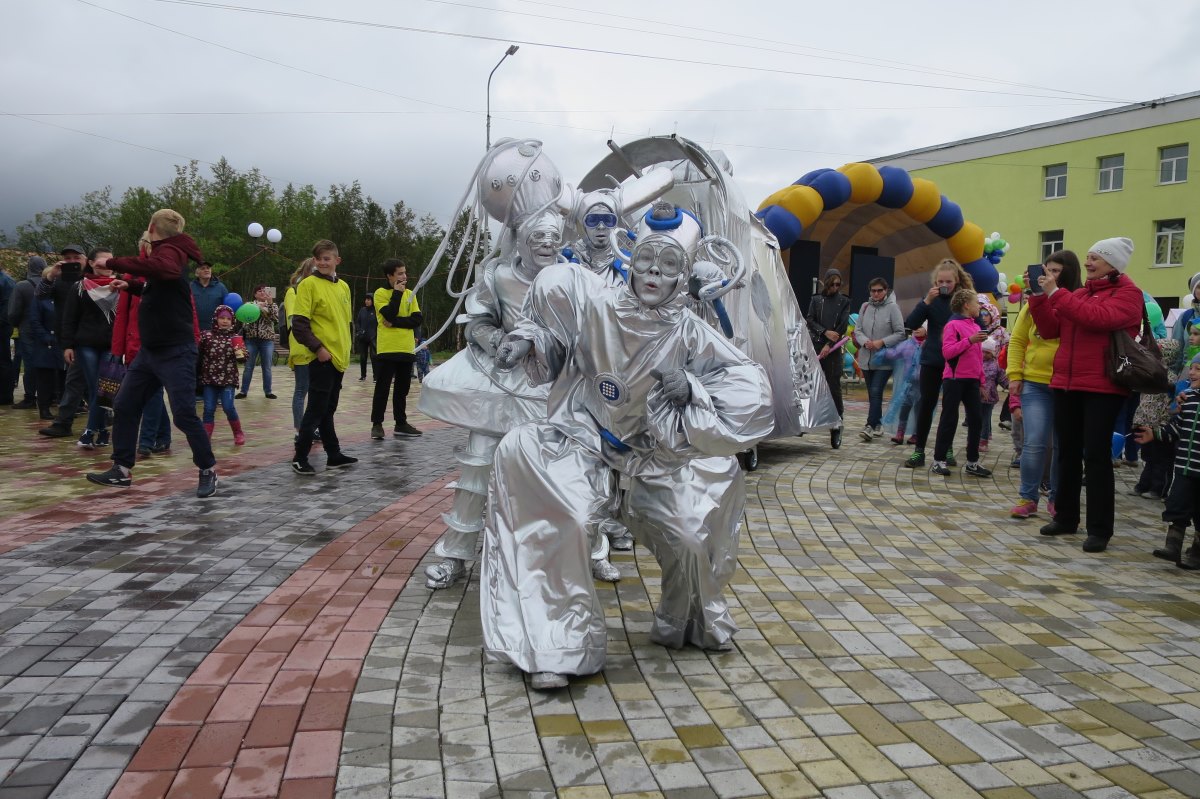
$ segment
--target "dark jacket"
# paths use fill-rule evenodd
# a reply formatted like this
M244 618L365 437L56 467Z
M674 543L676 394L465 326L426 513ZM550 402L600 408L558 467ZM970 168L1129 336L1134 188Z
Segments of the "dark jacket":
M23 327L23 338L27 335L28 365L33 368L52 369L60 369L64 365L61 348L54 327L56 322L53 301L47 296L36 298L28 310L26 323Z
M27 313L36 296L37 290L42 280L41 275L46 266L44 259L39 256L31 256L27 263L27 277L16 284L8 306L8 314L9 324L22 330L24 335Z
M97 277L88 277L75 284L75 289L67 296L60 338L63 349L72 349L81 346L109 352L111 347L115 306L107 314L92 298L85 288L85 281L100 285L107 285L113 278Z
M69 298L76 290L79 282L82 278L83 264L72 262L64 262L58 277L51 281L42 281L38 288L37 293L38 297L49 296L54 304L56 321L55 329L60 335L65 326L64 318Z
M137 316L141 348L152 350L185 344L194 345L193 322L198 313L194 308L193 296L186 277L188 261L200 262L203 257L195 242L187 234L180 234L153 243L151 253L146 256L112 258L108 266L116 272L125 272L145 278L145 282L131 281L128 289L141 297Z
M1063 289L1056 290L1050 295L1031 295L1029 302L1031 314L1042 337L1061 339L1054 361L1054 372L1050 386L1056 389L1123 395L1131 393L1111 382L1107 374L1111 333L1118 330L1126 330L1132 337L1139 334L1144 304L1142 292L1128 276L1121 274L1115 282L1106 277L1088 280L1083 287L1073 292Z
M945 362L942 350L942 335L944 327L951 317L950 296L938 294L929 305L922 299L910 313L905 321L905 326L910 330L918 328L927 323L927 339L922 351L920 362L922 366L932 366L943 367Z
M1178 404L1179 411L1165 428L1156 432L1156 436L1174 445L1175 453L1175 469L1177 473L1200 478L1200 389L1187 389Z
M833 343L824 335L826 331L835 331L839 338L845 336L848 326L850 311L850 298L838 292L830 296L816 294L811 299L807 320L811 335L819 350L823 345Z
M359 309L355 318L355 337L360 341L369 341L373 346L377 339L378 322L374 307L368 308L364 306Z
M224 304L224 300L230 290L218 279L213 277L207 287L201 285L197 279L192 279L189 284L194 300L197 316L202 330L207 330L211 328L213 315L218 306Z
M0 269L0 328L8 328L10 325L8 313L9 306L17 283L4 271Z

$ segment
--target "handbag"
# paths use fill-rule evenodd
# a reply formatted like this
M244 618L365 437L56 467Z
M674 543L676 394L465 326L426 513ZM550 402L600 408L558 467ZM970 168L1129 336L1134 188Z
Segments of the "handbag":
M1109 357L1107 363L1107 376L1117 386L1133 392L1149 394L1170 392L1172 387L1156 341L1153 336L1146 309L1142 307L1142 334L1140 343L1125 330L1114 330L1110 335Z
M100 364L96 396L96 403L102 407L112 409L114 400L123 381L127 368L119 358L111 356Z

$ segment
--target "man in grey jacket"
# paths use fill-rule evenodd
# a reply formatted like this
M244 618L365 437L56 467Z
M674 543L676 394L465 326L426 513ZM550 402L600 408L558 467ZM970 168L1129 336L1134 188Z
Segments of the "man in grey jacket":
M859 435L864 442L871 442L875 436L882 434L883 395L892 372L893 363L886 357L885 350L902 342L906 336L903 316L887 281L880 277L869 282L869 300L862 306L854 332L854 340L858 347L857 360L865 376L868 393L869 407L867 421Z

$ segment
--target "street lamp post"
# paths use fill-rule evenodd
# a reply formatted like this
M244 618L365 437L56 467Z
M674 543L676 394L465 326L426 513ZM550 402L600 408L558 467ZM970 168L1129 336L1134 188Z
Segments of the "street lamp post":
M499 61L489 74L487 84L487 98L486 103L487 107L486 116L486 149L490 149L490 129L491 125L490 106L490 87L493 75L506 58L516 54L520 47L516 45L510 45Z

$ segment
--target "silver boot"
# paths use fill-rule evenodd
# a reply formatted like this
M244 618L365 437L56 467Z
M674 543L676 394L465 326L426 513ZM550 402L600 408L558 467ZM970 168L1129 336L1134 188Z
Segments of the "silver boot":
M592 560L592 572L595 579L614 583L619 581L621 577L619 570L606 558L602 558Z
M465 575L465 561L455 558L446 558L440 562L427 567L425 571L427 577L426 586L430 589L439 589L446 588L452 585Z

